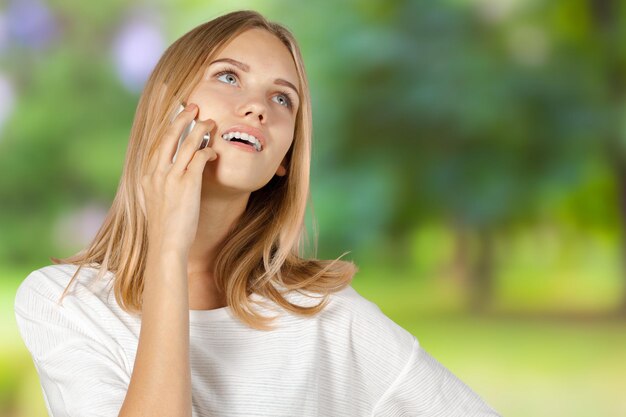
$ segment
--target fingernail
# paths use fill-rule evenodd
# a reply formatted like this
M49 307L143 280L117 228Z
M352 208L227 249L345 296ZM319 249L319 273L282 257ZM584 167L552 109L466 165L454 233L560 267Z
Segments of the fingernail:
M190 104L189 103L185 109L187 111L192 111L196 109L198 105L191 103Z

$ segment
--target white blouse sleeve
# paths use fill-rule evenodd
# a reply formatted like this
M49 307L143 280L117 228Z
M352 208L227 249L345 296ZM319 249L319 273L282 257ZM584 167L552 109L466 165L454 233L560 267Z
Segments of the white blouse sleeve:
M374 408L372 416L377 417L425 416L432 417L501 417L498 413L488 405L475 393L446 368L432 357L420 346L419 342L415 340L410 358L402 371L380 399Z
M117 417L125 398L130 379L124 357L123 349L113 341L104 339L94 327L98 327L88 317L89 308L81 305L79 301L67 295L62 305L58 305L56 296L58 291L54 283L48 283L48 277L35 271L21 284L17 292L14 305L16 321L22 338L33 359L34 364L39 376L46 407L51 417Z

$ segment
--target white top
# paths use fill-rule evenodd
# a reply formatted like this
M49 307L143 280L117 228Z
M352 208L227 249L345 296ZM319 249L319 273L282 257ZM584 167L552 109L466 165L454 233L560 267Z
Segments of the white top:
M422 349L414 336L384 315L377 305L367 300L350 286L332 296L330 304L318 315L307 319L286 313L275 322L279 326L273 331L251 330L232 316L230 307L208 310L190 310L190 350L193 417L210 416L331 416L335 417L376 416L499 416L480 397ZM56 303L77 267L73 265L50 265L30 273L17 290L15 303L16 320L22 337L32 356L42 387L46 406L51 417L118 417L132 374L140 331L140 317L124 312L115 301L110 270L105 276L106 280L95 281L96 269L83 267L61 306ZM302 305L316 305L319 299L292 291L286 297L292 302ZM263 315L274 315L278 311L262 308ZM262 299L254 293L252 299Z

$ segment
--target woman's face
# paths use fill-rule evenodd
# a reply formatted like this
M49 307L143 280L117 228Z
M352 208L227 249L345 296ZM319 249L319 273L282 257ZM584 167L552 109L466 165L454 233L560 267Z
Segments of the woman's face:
M293 140L296 115L300 104L298 74L292 57L288 49L277 37L262 29L255 28L246 31L231 40L208 65L202 78L189 95L187 102L199 105L198 120L213 119L217 125L217 134L211 138L210 145L219 156L216 160L207 163L203 176L205 185L214 184L240 191L252 192L266 185L274 175L285 175L285 156ZM260 152L253 148L225 140L221 135L232 129L240 132L246 128L254 130L257 140L261 135L265 141Z

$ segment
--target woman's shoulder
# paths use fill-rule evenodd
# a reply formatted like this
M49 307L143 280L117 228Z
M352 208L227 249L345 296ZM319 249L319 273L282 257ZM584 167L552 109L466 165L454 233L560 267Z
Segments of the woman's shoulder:
M350 312L355 316L370 320L390 320L383 312L377 303L372 300L369 296L365 296L363 290L359 290L350 284L344 288L333 294L333 298L334 302L342 306L345 310Z
M374 303L366 298L353 287L351 283L339 290L329 294L329 302L325 311L333 310L333 306L341 307L341 312L345 314L355 314L359 316L363 314L372 315L378 315L381 311L379 307ZM304 291L295 290L286 293L288 299L301 305L310 306L317 304L322 299L321 295ZM276 288L281 292L285 293L284 291L285 287L275 284Z
M412 348L418 343L416 337L387 316L376 303L365 297L350 284L343 289L333 294L322 320L326 320L329 325L342 328L350 333L350 337L357 343L369 346L373 343L386 344L390 349L403 351L403 356L409 355Z
M338 302L343 304L351 309L362 313L373 314L377 314L381 311L377 304L368 299L355 289L351 283L344 288L334 294L335 297Z
M45 282L51 282L59 284L65 281L69 281L69 279L76 271L78 267L77 265L69 264L51 264L31 271L22 282L21 286L27 287Z
M67 287L68 294L87 301L91 298L99 298L101 293L107 288L110 281L110 272L106 272L103 280L96 280L99 270L93 267L82 266L78 272L79 265L69 264L55 264L45 266L30 272L18 287L15 297L15 310L30 311L37 308L37 305L46 302L58 302ZM73 282L71 279L76 275Z
M332 295L331 300L321 314L315 335L320 341L320 345L327 347L323 350L327 356L339 355L336 361L349 362L351 369L358 369L364 381L376 381L369 386L370 394L377 398L389 387L405 367L414 351L419 345L417 338L386 315L376 303L367 298L351 285L350 285Z
M78 265L56 264L43 267L29 273L17 289L14 302L14 311L17 327L25 345L37 363L71 360L73 355L86 352L99 353L113 357L120 361L124 361L123 351L118 337L121 332L126 331L123 337L128 337L128 329L120 323L106 298L106 294L98 291L94 283L99 269L84 266L78 271ZM62 295L77 271L79 272L62 300Z

